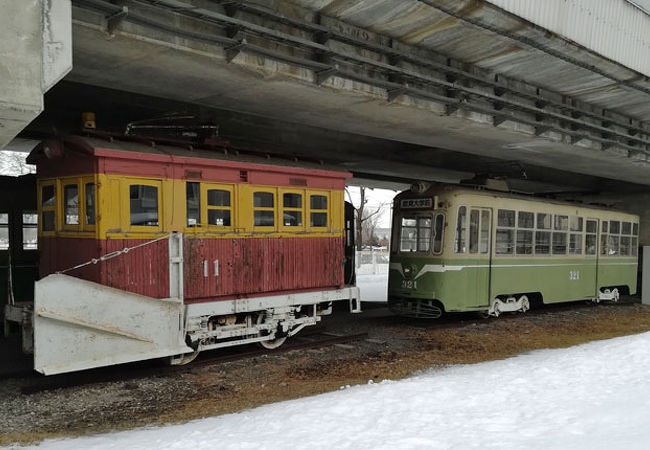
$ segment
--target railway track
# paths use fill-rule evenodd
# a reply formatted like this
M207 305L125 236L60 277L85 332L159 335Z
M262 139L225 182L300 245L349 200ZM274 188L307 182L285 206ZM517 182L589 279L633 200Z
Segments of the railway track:
M296 350L317 348L356 341L368 338L368 333L362 333L342 335L321 331L294 337L292 341L279 348L274 350L250 348L236 348L226 353L211 357L210 352L206 352L206 356L198 358L189 364L181 366L163 366L158 362L139 363L66 374L55 375L47 377L37 376L29 380L28 384L21 388L21 394L28 395L51 390L107 382L125 381L140 378L157 376L162 377L194 370L196 368L268 355L269 356Z

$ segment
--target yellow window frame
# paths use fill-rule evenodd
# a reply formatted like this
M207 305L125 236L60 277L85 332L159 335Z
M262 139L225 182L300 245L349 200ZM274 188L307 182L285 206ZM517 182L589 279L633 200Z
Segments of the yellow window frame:
M253 227L253 230L258 231L271 232L276 231L278 224L278 215L277 211L279 210L278 205L278 188L251 187L251 208L252 212L251 223ZM274 225L270 226L255 225L255 211L273 211ZM273 207L256 207L255 205L254 198L256 193L271 193L273 196Z
M81 193L83 201L81 202L82 206L81 210L83 213L80 218L80 224L83 231L95 231L97 223L99 219L98 208L98 187L94 176L85 176L80 178L81 189ZM87 215L87 205L86 201L87 197L87 184L94 184L94 196L93 200L94 210L94 224L87 223L88 216Z
M37 195L38 207L38 234L44 236L52 236L56 234L58 227L58 221L59 215L57 209L58 204L59 192L57 180L53 179L48 181L43 180L38 183L38 191ZM44 207L43 204L42 192L43 188L51 185L54 189L54 200L53 205ZM43 212L54 212L54 229L45 231L43 229Z
M306 193L308 197L308 203L306 207L308 212L307 217L308 222L306 224L309 230L316 231L329 231L332 218L332 203L331 198L330 191L324 191L308 190ZM326 222L328 224L324 227L312 226L311 217L312 213L326 213ZM311 208L311 200L312 196L322 196L326 197L327 205L326 209Z
M281 231L295 232L296 231L304 231L306 227L305 208L305 191L298 189L281 189L279 192L279 196L281 201L280 214L281 219L279 222L279 227ZM301 225L296 226L284 225L284 211L296 212L300 212L301 221ZM301 196L301 207L298 208L294 207L285 207L284 202L284 194L296 194Z
M158 232L162 230L164 211L162 200L162 193L163 185L162 180L134 178L126 178L122 180L122 197L121 209L124 213L121 218L121 229L130 232L137 233ZM131 225L130 187L134 185L141 186L149 186L157 188L157 202L158 226L146 225Z
M64 231L74 231L78 232L82 230L81 222L83 217L82 206L82 191L80 188L80 181L79 177L68 177L59 179L61 196L58 201L59 205L61 229ZM67 186L76 186L77 190L77 210L78 220L77 224L70 224L66 223L66 217L65 190Z
M236 226L236 211L235 206L236 202L234 185L230 184L206 183L201 183L200 190L201 199L200 203L201 207L201 225L210 231L232 231ZM230 192L230 206L212 206L208 204L208 190L218 190ZM230 211L230 226L210 224L208 220L210 210L217 211Z

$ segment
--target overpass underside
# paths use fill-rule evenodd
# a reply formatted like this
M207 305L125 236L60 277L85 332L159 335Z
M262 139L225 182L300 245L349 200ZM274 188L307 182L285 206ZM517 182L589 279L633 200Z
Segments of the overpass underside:
M599 56L482 1L412 0L349 1L331 0L260 1L140 0L136 1L73 0L74 67L66 81L160 98L160 112L169 111L169 101L199 106L240 124L239 130L262 146L266 140L279 145L286 143L294 153L313 154L369 174L418 178L442 178L433 168L441 167L456 171L451 177L463 177L469 172L499 172L498 165L521 168L520 173L534 173L538 181L569 186L601 178L645 185L650 184L650 81L638 73ZM50 103L52 112L64 106L61 92ZM102 90L98 90L94 101L101 103ZM85 104L92 109L91 94ZM262 127L256 130L256 117ZM274 131L282 137L269 137Z

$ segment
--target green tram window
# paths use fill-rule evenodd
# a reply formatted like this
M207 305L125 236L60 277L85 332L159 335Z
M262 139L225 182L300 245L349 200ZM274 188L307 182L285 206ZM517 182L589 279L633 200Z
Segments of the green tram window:
M457 222L455 238L455 253L466 253L466 241L467 219L467 208L464 206L460 206L458 210Z
M441 254L443 247L443 238L445 217L444 214L436 214L434 221L434 226L433 249L433 254Z
M432 220L430 216L408 216L402 218L401 224L400 243L400 252L430 252L431 244Z
M469 233L469 253L478 253L479 235L479 210L472 209L470 210Z
M553 218L552 214L544 213L536 213L536 220L535 242L534 253L537 255L549 255L551 252L551 231L545 231L547 230L551 230L552 218Z
M585 255L595 255L597 248L597 220L587 220L586 223L585 246Z
M498 209L496 238L495 253L501 255L510 255L514 254L515 248L515 210L504 210Z
M631 251L632 251L631 255L633 256L637 256L638 254L638 237L639 227L638 223L633 223L632 226L633 231L632 232L633 236L631 240Z
M533 254L533 243L535 219L534 213L530 212L520 211L518 214L516 237L516 244L515 251L517 255L529 255Z
M554 218L554 229L552 235L552 254L557 255L567 255L567 239L568 223L569 221L568 216L560 215L556 215Z
M569 228L570 232L569 237L569 254L576 255L582 255L583 227L583 218L576 216L569 216Z
M470 253L478 253L485 254L488 252L489 244L490 212L486 210L470 209L470 216L469 241L469 249Z

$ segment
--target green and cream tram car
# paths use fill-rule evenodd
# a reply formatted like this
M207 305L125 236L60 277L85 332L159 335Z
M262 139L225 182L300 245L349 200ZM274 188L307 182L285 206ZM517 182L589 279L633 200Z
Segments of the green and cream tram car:
M438 318L443 312L477 311L496 316L505 311L527 311L533 301L552 303L582 300L617 301L620 294L636 293L639 225L638 216L601 208L499 192L452 186L432 186L414 185L413 189L395 196L388 290L389 309L397 314L414 317Z

